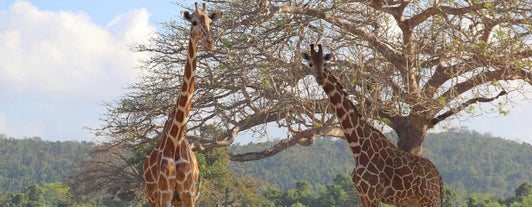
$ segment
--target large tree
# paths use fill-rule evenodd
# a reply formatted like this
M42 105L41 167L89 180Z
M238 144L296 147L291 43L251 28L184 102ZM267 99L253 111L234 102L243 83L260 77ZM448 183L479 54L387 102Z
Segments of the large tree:
M224 18L213 24L212 28L217 48L214 52L200 52L194 97L187 136L198 150L230 145L238 138L247 136L267 137L272 128L281 128L287 135L278 144L260 151L231 155L232 161L248 161L269 157L296 144L311 145L317 137L343 137L342 133L323 93L303 65L299 54L312 43L320 43L336 57L330 66L346 86L347 91L368 121L388 126L397 134L399 148L421 156L423 139L427 130L461 112L467 112L477 104L492 103L497 110L510 101L509 95L524 92L532 83L532 22L532 5L525 0L478 0L420 1L400 0L290 1L263 1L213 1L210 8L224 11ZM140 81L131 85L131 91L113 103L108 104L108 111L102 119L107 123L95 132L105 138L106 144L131 149L149 149L157 139L167 112L175 101L182 79L189 25L180 20L165 22L167 30L163 31L148 45L140 45L135 48L152 56L140 66L146 72Z

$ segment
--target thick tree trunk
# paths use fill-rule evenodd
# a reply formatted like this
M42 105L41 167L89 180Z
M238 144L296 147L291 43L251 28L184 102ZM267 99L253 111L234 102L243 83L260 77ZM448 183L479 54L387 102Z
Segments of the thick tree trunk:
M397 134L399 139L398 143L398 147L403 150L409 152L418 156L421 156L423 151L423 143L426 132L428 128L428 122L423 117L419 116L411 116L404 117L395 117L392 122L392 127Z

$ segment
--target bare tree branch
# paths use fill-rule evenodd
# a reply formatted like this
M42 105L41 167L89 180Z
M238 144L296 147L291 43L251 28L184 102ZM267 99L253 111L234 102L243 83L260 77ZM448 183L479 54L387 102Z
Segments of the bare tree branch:
M468 100L462 103L458 106L448 110L448 111L432 119L430 122L429 128L433 127L440 122L447 119L448 118L465 109L473 104L490 102L497 99L502 96L506 95L508 93L504 90L494 97L488 98L480 97L476 97Z
M305 130L304 130L280 142L269 148L259 152L251 152L231 155L231 161L244 162L249 161L258 160L270 157L278 153L291 147L296 144L299 144L303 146L308 146L314 143L315 139L322 136L344 137L342 130L338 127L317 127Z

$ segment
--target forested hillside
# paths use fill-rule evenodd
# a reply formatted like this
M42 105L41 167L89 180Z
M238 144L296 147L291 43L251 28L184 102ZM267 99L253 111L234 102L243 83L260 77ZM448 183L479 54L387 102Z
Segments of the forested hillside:
M514 195L514 190L521 184L527 182L532 184L532 145L510 141L484 134L467 131L450 131L444 133L428 134L425 143L424 156L432 160L441 172L444 178L445 184L452 187L466 196L470 193L488 193L499 198L504 198ZM39 138L15 139L0 135L0 195L9 192L19 192L33 184L41 184L59 182L65 182L68 175L79 167L79 161L85 159L88 155L88 151L96 144L84 142L54 142L44 141ZM318 185L330 185L338 174L350 174L354 164L353 158L344 140L319 139L314 145L307 147L293 147L284 152L270 158L258 161L239 163L231 162L229 167L241 176L246 175L268 182L273 186L285 190L295 188L298 180L308 181L316 192ZM266 147L273 143L262 143L260 144L236 145L231 147L232 152L250 151Z
M95 144L84 142L56 142L44 141L37 137L32 138L20 139L8 138L4 135L0 134L0 195L9 192L18 192L23 190L29 186L35 184L42 184L56 182L65 182L67 176L76 170L80 160L83 160L88 154L88 150Z
M488 193L498 197L507 197L514 194L514 189L524 182L532 183L532 145L525 143L520 143L516 142L494 137L490 135L467 131L451 131L449 132L428 135L425 142L425 150L424 155L433 161L436 166L440 169L446 185L449 185L457 190L466 190L469 192Z
M472 193L487 193L499 197L508 197L514 194L514 190L523 182L532 182L532 145L498 138L485 134L463 130L426 135L424 146L424 156L430 159L439 169L444 179L445 184L455 188L457 192ZM232 163L231 165L240 175L246 174L263 179L282 189L294 188L298 180L308 180L313 186L315 190L318 185L330 184L335 175L341 173L350 174L354 165L352 154L344 140L319 139L314 145L307 147L296 146L270 158L258 161L242 163ZM250 144L242 146L234 146L230 149L234 152L239 152L266 147L272 143Z

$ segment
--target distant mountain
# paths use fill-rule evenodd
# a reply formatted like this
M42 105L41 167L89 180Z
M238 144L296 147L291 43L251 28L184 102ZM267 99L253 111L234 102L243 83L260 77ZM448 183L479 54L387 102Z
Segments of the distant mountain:
M424 145L424 156L432 160L441 172L445 183L453 187L458 190L466 190L470 192L488 193L498 197L507 197L514 194L514 190L521 184L525 182L531 183L532 179L532 145L527 143L520 143L498 137L494 137L489 134L480 134L473 131L460 130L434 134L430 134L426 137Z
M424 146L424 156L433 161L443 175L445 184L454 188L465 196L471 193L488 193L499 198L504 198L515 194L513 190L525 182L532 183L532 145L503 139L486 134L461 130L426 135ZM89 150L96 146L93 142L56 142L44 141L37 137L24 139L13 139L0 134L0 195L10 192L18 192L33 184L41 184L55 182L65 182L67 176L76 171L81 161L89 157ZM241 176L246 175L263 180L280 189L293 189L297 180L308 180L315 190L318 185L325 185L333 183L332 179L339 173L351 174L354 164L352 155L344 140L325 138L316 141L314 145L307 147L296 146L272 157L263 160L241 163L231 163L230 167ZM259 144L235 145L230 147L231 152L241 152L254 151L274 145L273 141Z
M488 193L497 197L507 197L515 194L513 190L523 183L532 181L532 145L524 143L518 143L489 135L465 130L454 130L446 132L426 135L424 145L424 156L430 159L439 169L444 179L445 185L455 188L457 192L470 193ZM296 146L272 157L263 160L243 163L231 163L231 167L240 175L246 174L271 183L276 187L286 190L294 187L297 180L308 180L315 188L319 185L331 184L335 174L343 173L350 174L354 166L352 154L344 140L325 138L316 141L312 146L306 147ZM274 143L261 143L259 144L235 145L230 148L233 153L262 149L272 145Z
M7 138L5 135L0 134L0 195L9 192L18 192L23 190L33 184L43 184L51 182L65 182L67 176L76 170L80 161L85 159L88 155L88 150L94 146L94 143L81 142L83 143L69 141L65 142L56 142L44 141L37 137L22 139Z

